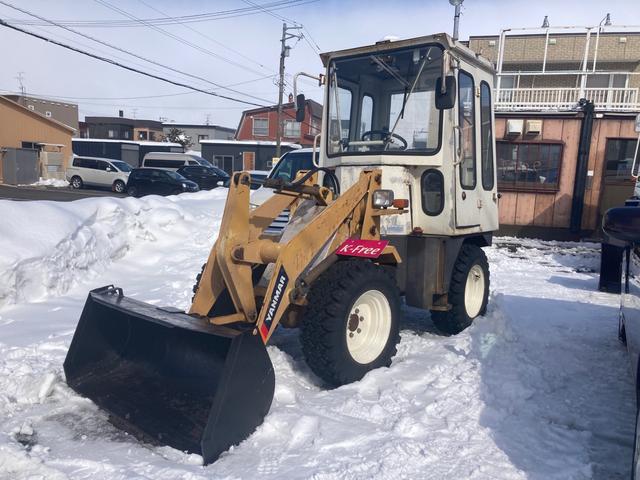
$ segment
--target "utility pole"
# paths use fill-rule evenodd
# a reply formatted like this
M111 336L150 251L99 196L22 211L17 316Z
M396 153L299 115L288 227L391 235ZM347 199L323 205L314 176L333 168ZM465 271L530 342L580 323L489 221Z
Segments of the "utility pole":
M289 26L285 23L283 23L282 30L280 59L279 70L279 79L278 86L279 88L277 110L277 123L276 146L276 157L280 157L281 153L282 123L282 109L284 89L285 62L285 58L289 56L291 47L286 44L287 40L294 38L301 38L303 34L294 34L286 33L290 30L298 30L302 28L301 26Z

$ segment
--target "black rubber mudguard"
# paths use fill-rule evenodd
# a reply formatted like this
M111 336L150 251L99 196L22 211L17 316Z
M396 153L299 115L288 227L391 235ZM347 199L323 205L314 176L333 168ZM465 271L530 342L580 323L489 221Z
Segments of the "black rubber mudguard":
M246 439L263 422L272 402L275 384L273 367L261 338L250 329L245 331L213 325L205 319L195 318L172 309L164 309L125 297L121 289L109 286L90 291L64 364L64 368L68 385L79 394L89 398L110 414L112 423L144 441L171 446L182 451L200 454L206 464L213 462L230 447Z

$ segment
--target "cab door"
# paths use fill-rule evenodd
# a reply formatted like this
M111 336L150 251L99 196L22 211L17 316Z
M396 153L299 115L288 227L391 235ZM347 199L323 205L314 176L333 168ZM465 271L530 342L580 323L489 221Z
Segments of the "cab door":
M478 168L479 149L478 132L478 104L476 96L476 83L472 75L461 69L458 76L458 103L456 141L456 150L454 154L456 158L456 184L455 188L456 192L455 207L456 227L461 228L480 226L480 210L482 206Z

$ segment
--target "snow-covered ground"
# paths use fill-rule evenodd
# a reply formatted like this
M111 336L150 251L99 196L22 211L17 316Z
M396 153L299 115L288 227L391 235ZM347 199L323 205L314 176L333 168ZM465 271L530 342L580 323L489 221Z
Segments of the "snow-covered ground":
M620 479L628 477L633 435L634 403L624 348L616 341L617 297L597 292L598 245L500 239L488 251L492 274L492 292L488 314L459 336L440 336L426 312L405 307L400 346L391 368L371 372L362 381L329 391L304 363L295 331L280 330L267 350L276 369L276 394L268 417L252 436L205 468L200 458L168 448L143 445L110 425L104 413L66 387L62 365L88 290L111 283L124 288L125 294L150 303L188 307L194 278L208 254L219 225L225 190L166 197L85 199L69 203L0 201L0 466L1 479L274 479L279 478L348 479Z
M65 180L61 179L45 179L41 177L37 182L30 185L33 186L46 186L51 187L62 188L69 187L69 182Z

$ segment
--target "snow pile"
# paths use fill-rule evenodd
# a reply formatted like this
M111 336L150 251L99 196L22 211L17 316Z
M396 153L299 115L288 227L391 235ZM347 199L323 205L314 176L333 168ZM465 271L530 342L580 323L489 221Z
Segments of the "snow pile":
M598 249L596 245L499 239L488 252L492 277L492 293L488 314L458 336L445 337L436 332L428 312L404 308L400 343L391 367L370 372L363 380L330 391L305 365L296 332L279 329L267 351L276 370L276 391L271 411L257 431L214 463L203 468L198 457L167 448L142 444L110 425L104 413L65 386L62 365L88 290L111 282L139 300L184 308L189 305L193 280L207 256L218 227L226 191L212 191L166 198L82 200L71 204L34 203L7 216L12 224L0 227L0 282L8 300L0 311L0 478L104 478L205 479L209 478L378 479L404 478L443 479L548 479L627 478L633 437L634 403L626 355L616 338L618 297L597 292Z
M41 177L37 182L30 185L33 186L46 186L60 188L69 187L69 182L65 180L61 179L45 179Z
M134 243L145 242L160 242L162 238L178 233L185 234L192 228L196 228L203 215L210 216L214 214L227 191L222 189L185 195L198 202L200 209L186 209L172 197L165 198L152 196L139 200L131 198L121 199L112 198L86 199L73 202L22 202L0 201L3 221L0 225L0 292L0 306L18 302L41 300L49 295L62 295L80 280L91 278L128 252Z

